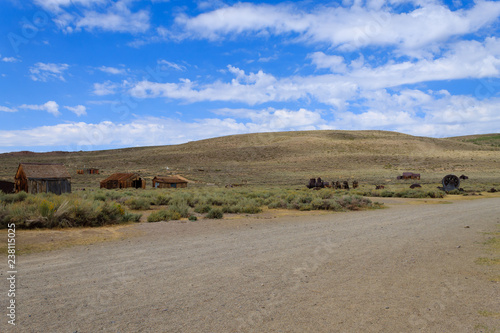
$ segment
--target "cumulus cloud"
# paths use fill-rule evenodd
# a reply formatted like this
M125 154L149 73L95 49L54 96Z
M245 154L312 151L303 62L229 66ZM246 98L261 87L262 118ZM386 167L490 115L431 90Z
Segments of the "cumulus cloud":
M318 68L328 68L336 73L329 74L278 78L261 70L255 73L247 73L241 69L233 66L227 66L228 71L234 78L225 82L220 80L204 84L186 79L176 82L161 83L144 80L134 84L128 93L137 98L154 98L163 97L191 102L210 101L240 102L252 105L274 102L292 101L312 99L341 109L345 107L347 102L359 97L360 92L401 86L408 84L425 83L430 81L496 77L500 76L500 40L494 37L488 37L483 42L475 41L462 41L454 44L438 59L422 59L397 63L392 61L374 68L357 60L346 65L341 57L320 52L313 53L309 57Z
M24 104L20 106L19 107L19 108L33 110L38 110L45 111L55 116L58 116L62 114L59 111L59 105L54 101L49 101L44 104L40 105L30 105Z
M126 74L126 70L122 68L123 69L115 68L117 67L100 66L102 67L98 67L97 69L105 73L116 75L121 75Z
M102 83L94 83L93 88L94 88L93 93L95 95L102 96L115 94L117 89L119 86L119 84L111 82L109 80Z
M7 62L11 63L20 61L19 59L12 57L5 57L1 58L0 56L0 60L3 62Z
M44 126L26 130L18 130L0 131L0 146L9 147L14 145L28 147L35 146L61 146L68 150L77 150L84 149L93 150L108 146L143 146L173 144L225 135L268 131L268 123L261 127L256 123L251 122L247 123L239 122L232 118L219 119L213 118L200 119L192 122L185 122L175 119L150 117L136 120L129 123L115 123L108 121L95 124L81 122L61 124L50 126ZM269 113L275 120L273 127L278 130L288 130L290 125L304 128L299 122L307 115L306 110L300 111L275 110ZM315 127L308 127L309 130Z
M39 62L32 66L29 70L30 74L30 78L34 81L40 81L45 82L51 79L61 80L62 81L66 81L63 75L65 71L69 68L69 64L65 64L45 63Z
M172 38L198 38L217 40L233 35L248 34L262 34L289 35L298 41L328 44L332 47L350 50L372 45L381 46L394 46L403 54L418 55L421 49L446 40L451 37L473 33L495 22L500 14L500 3L493 1L477 1L472 8L452 11L448 7L433 1L422 1L407 12L395 12L389 3L384 6L379 5L362 7L356 2L346 7L338 6L317 6L310 10L287 4L277 5L238 3L232 6L226 6L192 17L182 14L177 15L175 22L180 29L178 33L168 35Z
M3 112L17 112L17 109L15 108L3 106L0 105L0 111Z
M139 33L147 31L150 27L150 14L148 10L140 10L133 12L130 8L134 1L122 0L117 1L97 0L34 0L37 4L54 15L53 19L57 26L64 31L69 33L83 29L91 31L96 30L127 33Z
M471 96L458 95L454 96L445 91L424 93L418 90L405 90L392 94L385 90L371 92L365 99L364 106L366 111L357 113L350 111L339 112L335 116L335 122L336 128L349 129L383 129L423 136L442 137L469 134L497 132L500 127L500 114L497 106L500 101L499 97L479 100Z
M79 117L82 116L87 115L86 108L86 107L82 105L78 105L73 107L69 106L65 106L63 107L72 112Z

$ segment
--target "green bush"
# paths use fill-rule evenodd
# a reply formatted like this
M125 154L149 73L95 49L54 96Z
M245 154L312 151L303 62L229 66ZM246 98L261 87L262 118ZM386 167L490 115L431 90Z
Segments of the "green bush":
M157 196L156 197L154 200L154 204L157 205L168 205L171 199L171 198L165 195L161 194Z
M105 193L99 192L101 193L96 193L94 196L94 200L99 201L106 201L107 197Z
M197 221L198 219L196 216L192 215L188 217L189 221Z
M213 208L207 213L206 217L210 219L222 219L223 217L223 211L219 208Z
M194 212L202 214L207 213L213 208L208 204L200 204L202 205L198 205L194 208Z
M186 202L180 202L173 204L168 207L168 211L169 211L173 213L178 213L180 217L188 217L189 215L189 207Z
M181 217L179 213L168 210L159 210L161 211L156 211L152 213L152 214L148 216L148 222L171 221L169 220L179 220Z
M21 192L14 194L7 194L0 197L3 202L6 203L10 203L21 202L25 200L28 196L28 194L26 192L22 191Z
M125 213L122 218L122 221L125 222L140 222L141 214L136 214L128 212L125 212Z
M126 200L125 203L130 209L137 210L146 210L150 209L150 200L149 200L146 198L133 198Z

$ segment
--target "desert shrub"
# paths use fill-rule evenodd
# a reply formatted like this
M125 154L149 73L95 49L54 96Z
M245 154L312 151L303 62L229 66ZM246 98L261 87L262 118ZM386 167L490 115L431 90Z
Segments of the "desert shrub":
M270 201L267 204L268 208L273 209L282 208L280 209L287 208L288 202L284 199L277 198L277 199Z
M99 192L94 194L94 200L99 201L104 201L102 202L106 201L107 197L105 193Z
M137 210L148 210L150 207L150 201L149 199L140 197L142 198L131 198L125 201L125 203L130 209Z
M128 212L125 212L125 213L122 218L122 221L125 222L139 222L141 217L141 214L136 214Z
M194 212L202 214L207 213L213 208L208 204L200 204L202 205L198 205L194 208Z
M173 213L178 213L180 217L188 217L189 215L189 207L186 202L179 202L169 206L167 210Z
M213 208L207 213L206 217L210 219L222 219L223 217L223 211L219 208Z
M168 205L171 199L170 197L163 194L159 194L161 195L157 195L154 199L154 205Z
M456 189L455 190L449 191L448 190L447 194L454 195L458 195L462 194L462 192Z
M196 216L192 215L188 217L189 221L197 221L198 219Z
M3 202L8 204L9 203L21 202L25 200L28 196L28 194L26 192L22 191L15 194L7 194L0 197Z
M152 214L148 216L148 222L171 221L169 220L179 220L181 217L179 213L168 210L159 210L161 211L156 211L152 213Z

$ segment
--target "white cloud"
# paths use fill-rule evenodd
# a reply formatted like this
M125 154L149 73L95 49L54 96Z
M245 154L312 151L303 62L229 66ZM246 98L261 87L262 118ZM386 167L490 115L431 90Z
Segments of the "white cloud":
M135 33L144 32L148 30L150 26L149 19L150 16L148 11L142 10L132 13L128 7L128 1L117 1L103 13L95 11L86 11L84 17L77 20L76 27L77 29L84 28L90 30L98 29L100 30L116 32L128 32Z
M114 68L116 67L100 66L102 67L98 67L97 69L105 73L116 75L121 75L126 74L126 70L124 69Z
M101 96L115 94L116 90L119 86L119 85L108 80L102 83L94 83L94 87L93 94L96 95Z
M62 114L59 111L59 105L54 101L49 101L42 105L30 105L24 104L18 107L20 108L33 110L37 110L46 111L51 114L55 116L58 116Z
M157 61L158 65L160 65L160 67L161 70L163 70L166 68L172 68L179 71L185 71L186 69L186 67L182 65L180 65L176 63L161 59ZM165 65L163 66L161 66L161 65Z
M64 31L70 33L84 29L91 31L98 30L117 32L139 33L147 31L150 26L149 20L150 16L149 10L140 10L136 12L132 12L129 7L133 4L133 1L125 0L112 1L104 0L34 0L37 4L54 15L53 19L57 26Z
M247 73L241 69L228 65L228 72L235 76L232 80L224 82L220 80L203 84L186 79L175 82L162 83L145 80L135 83L128 93L137 98L154 98L163 97L193 102L209 101L240 102L253 105L271 102L293 101L310 99L342 109L346 107L348 102L358 99L359 94L374 90L433 81L496 77L500 76L500 40L492 36L483 42L473 41L463 41L450 45L448 50L439 58L400 62L390 61L378 67L372 67L364 63L362 58L353 61L349 64L345 64L342 58L334 55L330 56L318 51L308 56L318 68L329 68L336 73L330 74L278 78L262 71L255 73Z
M297 37L297 41L320 43L326 43L335 48L351 50L371 45L394 46L403 54L420 55L423 48L432 47L435 43L445 41L451 37L473 33L497 21L500 14L500 2L479 0L472 8L452 11L447 7L434 1L422 2L411 11L400 13L391 10L390 3L386 6L369 6L365 9L355 3L351 7L328 6L318 6L309 11L304 10L291 5L277 5L238 3L232 6L227 6L193 17L189 17L183 14L177 16L175 21L180 30L169 34L170 38L202 38L212 40L222 39L227 36L252 33L261 34L291 35Z
M30 77L33 81L40 81L45 82L50 79L57 79L62 81L66 81L63 75L65 71L69 68L69 64L61 64L47 63L37 62L32 68L31 66L29 70L31 74Z
M327 55L322 52L315 52L309 56L312 60L312 63L318 68L327 68L334 72L341 73L345 72L347 68L343 57L335 55Z
M92 150L114 146L119 147L176 144L197 140L233 134L295 130L334 129L386 129L416 135L442 137L467 134L496 132L500 128L499 97L480 101L468 96L452 96L444 91L426 94L415 90L405 90L393 95L382 89L366 97L368 110L359 113L347 112L337 112L334 120L326 121L323 112L301 109L297 110L277 109L219 109L214 112L223 118L207 118L186 122L175 119L150 117L135 120L128 123L115 123L108 121L95 124L82 122L68 123L23 130L0 130L0 146L5 147L61 146L68 150ZM425 114L420 114L418 110L425 110Z
M82 116L87 115L86 108L86 107L82 105L78 105L73 107L67 106L63 106L68 110L69 110L75 114L79 117Z
M348 111L335 113L335 128L350 129L385 129L414 135L438 137L455 136L469 134L497 132L500 127L500 114L497 109L500 98L493 98L482 100L469 96L454 96L445 91L426 93L416 90L404 90L398 93L391 94L384 90L371 92L367 97L363 105L368 110L358 113Z
M19 59L12 57L4 57L0 59L2 60L0 61L5 62L11 62L11 63L20 61Z
M0 105L0 111L3 112L17 112L17 110L18 109L14 108L3 106Z
M263 110L245 109L235 109L225 108L214 111L215 114L235 117L241 119L249 119L252 121L244 124L250 132L263 132L272 131L295 130L316 129L325 123L321 116L321 113L317 111L312 111L305 109L300 109L296 111L284 109L280 109L268 108Z
M183 122L175 119L147 118L124 124L117 124L107 121L96 124L89 124L81 122L77 123L61 124L53 126L45 126L27 130L0 131L0 146L6 147L13 146L22 146L26 147L37 146L66 146L70 150L80 150L82 146L91 149L97 149L101 146L107 145L124 146L145 146L182 143L193 140L231 134L248 133L249 129L245 124L239 123L232 119L203 119L190 123Z

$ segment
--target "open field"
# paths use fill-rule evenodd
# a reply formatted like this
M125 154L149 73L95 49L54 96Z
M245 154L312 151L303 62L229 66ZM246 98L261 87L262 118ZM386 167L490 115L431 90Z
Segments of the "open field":
M321 177L326 180L357 180L364 184L411 184L411 181L397 182L395 177L405 171L421 173L423 178L419 183L437 185L445 174L468 175L470 187L480 187L484 190L493 186L500 186L500 135L495 135L438 139L412 136L393 132L371 131L306 131L300 132L265 133L229 136L170 146L146 147L101 151L57 152L38 154L24 152L0 154L0 179L12 180L19 162L63 162L73 176L73 188L98 188L100 180L116 172L137 172L148 181L147 186L151 186L150 180L157 175L180 174L202 186L208 184L225 185L230 183L256 185L286 185L293 186L304 185L311 177ZM101 169L101 175L77 175L76 170L85 167L93 167Z
M500 198L473 199L451 196L444 199L432 199L433 205L425 204L425 199L381 198L390 209L334 213L322 212L282 216L277 212L264 212L254 217L241 216L235 219L134 224L116 231L123 235L105 243L85 243L68 248L22 255L18 264L17 326L14 330L2 319L0 326L2 332L312 332L495 332L500 329L500 267L499 262ZM19 241L23 235L37 231L20 231Z

